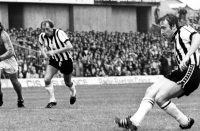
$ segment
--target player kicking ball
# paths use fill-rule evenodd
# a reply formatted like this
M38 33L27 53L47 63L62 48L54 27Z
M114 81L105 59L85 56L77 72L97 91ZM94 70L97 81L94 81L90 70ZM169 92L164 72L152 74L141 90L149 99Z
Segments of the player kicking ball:
M175 52L175 56L177 60L178 64L178 69L174 70L169 74L165 77L161 78L162 79L147 88L145 95L141 102L139 107L135 114L124 119L116 118L115 122L118 126L122 128L129 129L132 131L136 131L149 111L152 109L155 103L164 111L172 117L178 122L181 129L187 129L191 128L194 123L194 119L187 116L181 111L178 108L171 100L173 98L180 98L185 95L187 96L191 94L195 90L198 88L200 80L199 57L198 47L200 46L200 36L198 32L194 29L188 25L179 26L178 19L175 15L171 14L167 14L160 19L161 34L169 41L174 41Z

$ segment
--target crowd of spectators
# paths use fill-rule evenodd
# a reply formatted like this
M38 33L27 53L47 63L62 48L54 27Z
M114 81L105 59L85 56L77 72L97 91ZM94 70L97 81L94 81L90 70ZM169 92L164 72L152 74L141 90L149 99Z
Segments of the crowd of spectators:
M127 33L114 32L108 33L107 31L101 32L90 31L88 32L74 32L69 35L74 46L74 51L73 55L75 68L74 73L75 76L115 76L138 75L156 75L160 74L167 73L169 68L171 68L174 64L174 60L172 56L172 52L171 51L172 47L167 44L163 39L162 41L161 36L150 33L144 34L146 33L140 33L136 32L136 33L131 32Z
M103 76L116 76L139 75L157 75L161 74L165 75L172 69L176 66L172 51L173 47L161 38L159 34L152 33L126 32L128 33L114 32L110 32L106 31L102 32L96 31L84 31L80 32L76 31L72 32L67 30L66 31L74 48L75 49L71 52L74 60L74 70L73 75L78 77ZM10 32L9 33L14 46L17 58L19 65L19 78L43 78L44 76L47 61L41 57L38 45L38 37L41 32L40 28L34 29L30 28L26 29L21 28L17 30L14 28L6 31ZM63 77L59 72L56 77ZM6 78L6 74L3 74L3 77Z

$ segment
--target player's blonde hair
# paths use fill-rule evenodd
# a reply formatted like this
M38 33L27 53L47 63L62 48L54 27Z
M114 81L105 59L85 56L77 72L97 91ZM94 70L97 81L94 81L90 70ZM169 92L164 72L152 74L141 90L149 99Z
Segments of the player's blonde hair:
M52 20L48 19L47 19L41 22L41 28L48 23L50 28L54 28L54 24Z

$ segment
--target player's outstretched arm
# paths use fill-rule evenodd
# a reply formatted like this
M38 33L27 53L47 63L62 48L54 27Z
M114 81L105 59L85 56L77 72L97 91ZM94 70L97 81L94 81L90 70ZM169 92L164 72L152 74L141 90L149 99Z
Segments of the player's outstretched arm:
M70 41L66 41L67 45L66 43L65 46L62 48L55 50L53 50L46 52L47 57L48 56L54 56L52 55L57 54L69 51L73 50L73 47Z

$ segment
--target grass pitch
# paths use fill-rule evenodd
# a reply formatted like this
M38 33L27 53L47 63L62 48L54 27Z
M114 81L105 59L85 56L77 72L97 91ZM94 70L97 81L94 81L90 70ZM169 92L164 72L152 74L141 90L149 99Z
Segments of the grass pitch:
M16 95L13 89L3 89L4 97L4 105L0 109L0 131L124 131L116 126L114 122L115 116L121 117L125 117L129 115L134 113L137 109L144 95L146 88L151 84L128 84L124 85L111 85L99 86L95 85L91 86L77 86L77 102L72 107L69 103L69 90L64 87L55 87L55 93L58 104L52 109L44 109L48 101L48 97L47 93L44 88L23 88L23 92L25 103L26 108L22 109L18 109L16 103L17 105ZM150 112L145 119L142 124L138 131L182 131L178 126L178 124L174 119L169 116L156 105ZM200 102L199 98L200 94L200 90L199 89L188 97L184 97L180 99L176 99L172 100L184 113L195 119L195 124L190 131L200 131Z

